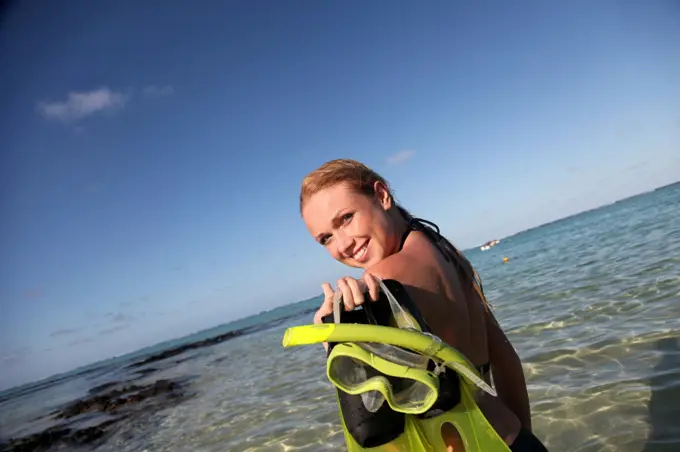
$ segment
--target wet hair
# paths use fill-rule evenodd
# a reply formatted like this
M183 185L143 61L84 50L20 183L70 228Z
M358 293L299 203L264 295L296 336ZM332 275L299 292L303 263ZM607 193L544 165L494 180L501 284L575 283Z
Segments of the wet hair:
M408 222L409 228L423 233L442 250L446 260L452 262L468 289L474 289L478 291L486 306L486 302L481 285L481 280L468 260L452 243L440 234L437 226L431 222L416 218L395 201L387 180L363 163L350 159L335 159L327 162L308 174L302 181L300 195L300 210L301 214L305 203L311 196L320 191L340 183L348 184L355 191L370 197L375 195L374 185L378 181L385 186L401 216Z

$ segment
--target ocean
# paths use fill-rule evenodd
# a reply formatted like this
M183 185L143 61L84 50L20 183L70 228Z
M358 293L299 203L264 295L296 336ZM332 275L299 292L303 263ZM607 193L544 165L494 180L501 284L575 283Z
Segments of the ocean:
M531 403L534 431L552 451L680 451L680 184L675 184L508 237L486 252L474 249L465 252L483 279L485 292L499 320L523 360ZM286 327L309 323L321 298L313 298L164 344L0 393L0 450L167 451L305 451L344 450L333 389L325 377L324 354L320 346L283 348L280 343Z

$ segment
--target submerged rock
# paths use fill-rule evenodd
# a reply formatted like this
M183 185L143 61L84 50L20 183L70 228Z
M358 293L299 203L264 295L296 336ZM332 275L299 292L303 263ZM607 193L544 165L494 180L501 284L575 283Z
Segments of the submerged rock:
M102 438L106 433L108 428L115 424L119 420L109 420L97 425L79 429L55 427L45 430L41 432L16 439L11 439L6 443L0 445L0 451L15 452L45 452L50 450L53 446L68 447L74 447L92 443Z
M135 368L143 366L150 363L158 361L184 353L185 351L204 347L214 345L239 336L245 334L248 330L236 330L203 340L182 345L157 353L137 362L130 364L127 368Z
M99 412L112 413L127 405L138 403L146 399L161 395L165 395L169 397L175 397L180 394L174 394L180 387L179 383L169 380L161 379L149 385L141 386L134 385L125 386L120 389L114 389L107 393L79 400L54 413L57 418L70 418L88 412Z
M315 312L317 307L307 309L277 318L266 323L251 326L231 331L202 340L188 343L171 348L147 357L144 359L133 363L127 366L128 369L138 368L150 363L163 360L183 353L186 351L215 345L234 338L272 328L283 323L291 318ZM144 368L136 372L147 372ZM189 357L176 362L175 364L183 361ZM153 371L151 368L148 372Z
M146 385L115 383L106 383L91 389L88 396L70 403L60 409L50 413L53 419L63 422L39 432L18 438L11 438L0 445L0 451L39 451L44 452L86 445L102 441L110 434L112 429L118 422L166 407L169 403L178 402L186 397L183 383L175 380L162 379ZM106 416L98 417L98 414L113 415L116 417ZM95 416L95 423L87 416Z

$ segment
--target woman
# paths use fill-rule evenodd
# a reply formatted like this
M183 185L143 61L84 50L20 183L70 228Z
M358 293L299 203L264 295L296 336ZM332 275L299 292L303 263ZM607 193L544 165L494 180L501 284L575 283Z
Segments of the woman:
M380 175L361 163L353 160L341 159L328 162L306 176L302 184L300 196L301 215L311 235L340 263L366 270L361 278L344 277L337 281L337 290L342 292L345 309L350 310L379 296L379 287L376 278L397 280L403 285L424 319L437 336L462 353L476 366L493 370L498 398L482 393L477 398L477 404L501 438L514 450L546 450L531 432L531 422L528 396L520 359L485 303L481 289L475 280L476 274L467 259L435 231L414 218L394 200L387 182ZM314 323L321 323L323 317L332 313L334 290L328 282L322 285L325 298L314 318ZM449 450L460 450L460 438L455 428L443 432ZM368 289L368 299L364 295L364 286ZM488 371L483 378L489 381Z

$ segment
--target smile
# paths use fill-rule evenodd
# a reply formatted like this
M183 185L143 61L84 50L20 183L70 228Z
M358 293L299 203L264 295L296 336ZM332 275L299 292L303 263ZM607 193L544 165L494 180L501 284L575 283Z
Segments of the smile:
M360 248L355 251L352 257L357 261L362 261L362 259L367 256L366 255L368 244L368 240L367 242L363 244Z

